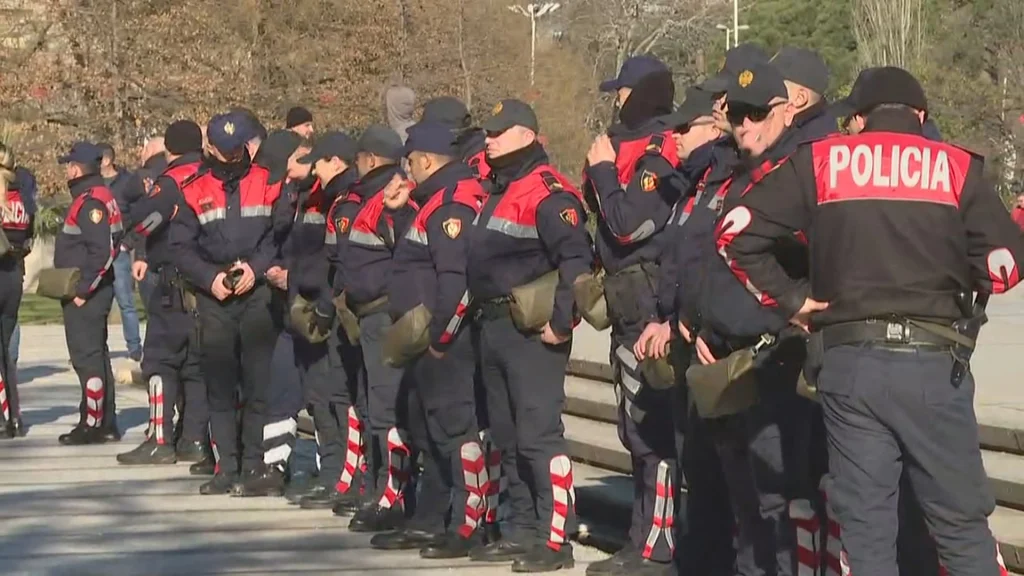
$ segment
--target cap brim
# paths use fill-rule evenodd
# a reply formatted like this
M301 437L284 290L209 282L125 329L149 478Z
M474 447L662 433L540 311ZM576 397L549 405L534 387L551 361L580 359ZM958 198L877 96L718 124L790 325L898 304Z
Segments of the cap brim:
M296 161L301 164L312 164L321 158L322 155L312 152L297 158Z
M64 155L57 158L57 162L60 164L66 164L72 161L72 159L70 155Z
M622 87L622 85L617 78L603 81L599 86L599 90L602 92L612 92L617 90Z
M497 117L492 117L484 121L481 126L482 129L487 132L504 132L513 126L504 119L496 116Z
M726 92L729 86L729 81L731 77L728 73L723 71L718 73L704 81L699 87L702 90L714 94Z
M678 109L664 118L667 125L673 128L677 128L688 125L701 115L693 110Z

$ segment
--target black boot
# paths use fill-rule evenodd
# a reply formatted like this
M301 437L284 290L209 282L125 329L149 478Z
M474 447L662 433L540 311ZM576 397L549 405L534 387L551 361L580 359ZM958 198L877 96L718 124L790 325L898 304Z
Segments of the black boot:
M572 548L571 544L563 544L558 551L553 550L545 544L538 544L525 555L513 561L512 572L523 573L536 573L556 571L562 569L570 569L574 567L574 561Z
M21 418L15 418L5 423L3 434L0 434L0 438L4 437L8 438L25 437L26 429Z
M349 525L349 530L353 532L383 532L400 529L404 522L404 513L401 507L383 508L375 504L363 508L356 512Z
M116 458L120 464L129 465L165 465L174 464L176 461L175 451L171 446L158 444L152 439L148 439L131 451L117 455Z
M586 571L587 576L630 576L634 575L648 576L655 576L663 574L669 569L670 564L655 562L644 558L636 547L628 542L625 547L609 558L589 565Z
M95 444L105 443L101 430L92 427L82 426L75 426L70 432L60 435L58 440L60 444L69 446Z
M380 550L408 550L419 549L434 543L439 536L431 532L413 529L401 529L394 531L381 534L377 534L371 538L370 545L374 548Z
M215 474L216 468L216 464L213 455L208 453L207 457L200 461L192 464L189 468L190 475L211 476Z
M116 421L99 429L99 436L101 439L101 443L114 442L121 442L122 436L117 426Z
M213 495L228 494L232 492L239 479L237 474L231 474L222 472L217 474L209 481L200 486L200 494L207 495Z
M277 496L283 495L285 486L283 472L276 467L262 466L255 470L247 472L236 486L232 495L242 497L254 497Z
M285 497L290 503L297 504L307 496L318 492L322 487L316 482L316 478L311 474L305 471L293 471L287 482L287 486L285 492Z
M515 560L526 555L529 551L528 547L512 540L505 539L490 543L482 547L474 548L469 554L470 561L494 563L503 563Z
M183 439L176 443L176 457L179 462L200 462L207 458L212 456L207 441L201 440L192 441Z
M333 486L329 487L321 485L317 485L314 490L301 498L298 502L299 508L308 509L332 509L338 501L341 495Z
M359 490L351 487L348 492L338 494L333 505L332 510L335 515L344 517L356 514L359 510L367 506L367 501L366 496L359 494Z
M439 538L433 543L424 547L420 550L420 557L427 559L450 559L463 558L469 556L471 550L477 547L480 541L475 533L468 539L462 537L456 532L449 532L443 538Z

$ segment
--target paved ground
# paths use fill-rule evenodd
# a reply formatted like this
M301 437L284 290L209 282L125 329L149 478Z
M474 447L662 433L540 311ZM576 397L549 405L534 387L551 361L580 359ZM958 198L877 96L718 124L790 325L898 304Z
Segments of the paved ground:
M990 321L982 330L979 347L972 361L972 369L977 385L975 404L979 420L983 423L1011 428L1024 429L1024 287L1018 287L1008 294L993 297L988 308ZM609 332L597 332L584 322L575 331L572 358L608 363Z
M155 468L118 467L113 456L141 441L148 413L145 389L127 387L118 391L120 426L129 430L121 444L76 448L60 447L55 439L77 421L78 386L68 363L62 327L23 327L21 359L23 414L30 427L28 438L0 441L0 574L107 576L197 574L437 574L485 576L510 573L508 565L483 566L463 561L424 561L413 552L380 553L369 548L369 536L349 533L344 519L337 519L328 512L300 510L277 498L239 499L226 496L199 496L197 489L201 481L187 475L187 465ZM577 568L563 574L583 574L588 563L606 556L592 548L576 547ZM111 344L119 346L120 363L125 356L119 331L112 330Z

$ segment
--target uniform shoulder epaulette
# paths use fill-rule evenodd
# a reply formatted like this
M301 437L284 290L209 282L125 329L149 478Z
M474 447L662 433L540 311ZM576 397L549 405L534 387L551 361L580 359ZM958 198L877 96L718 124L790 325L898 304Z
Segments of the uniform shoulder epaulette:
M207 173L207 169L201 168L194 173L182 181L180 188L183 189Z
M661 155L665 144L665 138L664 134L658 133L653 135L645 148L645 154L650 154Z
M974 159L978 160L980 162L984 163L986 159L985 155L962 145L944 141L937 141L940 143L946 144L952 147L967 153Z
M554 174L548 171L545 171L540 173L541 178L548 190L548 191L553 193L565 191L565 188L561 182Z

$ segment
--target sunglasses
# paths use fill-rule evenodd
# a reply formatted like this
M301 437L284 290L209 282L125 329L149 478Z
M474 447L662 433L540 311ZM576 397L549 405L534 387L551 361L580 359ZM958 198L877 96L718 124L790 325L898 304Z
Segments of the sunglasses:
M726 117L729 123L734 126L742 125L746 118L755 123L763 122L770 115L772 111L778 104L766 108L742 104L730 104L726 112Z
M711 121L704 121L702 122L697 122L677 127L674 131L676 134L683 135L687 134L691 129L696 127L710 125L715 123Z

